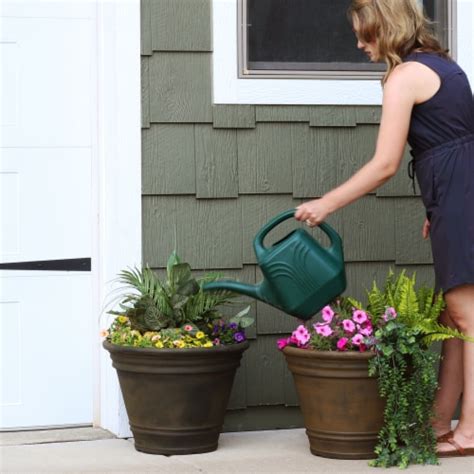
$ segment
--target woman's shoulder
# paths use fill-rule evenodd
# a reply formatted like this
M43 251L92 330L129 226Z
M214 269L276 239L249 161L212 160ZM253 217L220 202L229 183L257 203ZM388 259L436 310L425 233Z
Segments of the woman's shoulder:
M423 71L424 67L421 63L413 61L407 61L409 62L404 62L396 66L393 70L390 75L387 79L386 83L398 83L412 80L418 77L419 73Z

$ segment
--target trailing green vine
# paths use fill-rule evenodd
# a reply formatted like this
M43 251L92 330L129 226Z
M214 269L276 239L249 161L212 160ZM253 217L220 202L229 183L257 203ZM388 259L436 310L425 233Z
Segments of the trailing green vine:
M422 464L437 464L435 436L430 423L433 416L432 408L437 384L437 379L434 365L439 356L419 343L420 337L419 331L411 329L405 324L394 320L375 332L375 337L380 341L376 345L376 357L371 360L369 374L379 376L379 389L381 396L387 400L384 415L384 425L379 434L379 441L375 449L378 458L371 462L372 466L384 467L397 466L404 468L413 463Z

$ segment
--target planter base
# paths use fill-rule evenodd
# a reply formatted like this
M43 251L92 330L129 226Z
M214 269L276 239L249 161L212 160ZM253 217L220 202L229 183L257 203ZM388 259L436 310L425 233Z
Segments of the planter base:
M216 450L218 446L218 439L221 431L221 427L210 428L205 430L188 430L182 429L178 431L166 430L144 430L130 424L134 437L134 444L137 451L151 454L172 455L195 454L211 452Z
M335 459L344 459L348 460L363 459L373 459L376 457L374 453L374 448L377 441L378 432L368 433L324 433L315 431L305 430L310 443L310 450L313 455Z

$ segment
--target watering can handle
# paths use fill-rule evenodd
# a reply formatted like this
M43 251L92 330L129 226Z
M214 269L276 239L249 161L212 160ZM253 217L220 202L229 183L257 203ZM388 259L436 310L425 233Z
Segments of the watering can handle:
M254 248L257 258L263 257L266 250L263 244L263 242L267 234L274 228L282 222L295 216L296 209L291 209L279 214L262 227L255 237L254 240ZM328 224L323 222L318 225L321 229L329 238L331 243L331 248L327 249L329 253L333 254L336 252L340 252L342 248L342 241L340 237L334 229Z

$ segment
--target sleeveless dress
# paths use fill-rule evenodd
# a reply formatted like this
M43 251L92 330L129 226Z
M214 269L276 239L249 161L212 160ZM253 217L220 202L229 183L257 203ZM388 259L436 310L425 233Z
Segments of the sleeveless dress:
M414 170L420 189L422 198L430 224L430 234L437 290L447 291L462 284L474 284L474 101L468 80L462 69L451 59L444 58L435 53L415 52L404 58L404 62L415 61L424 64L439 75L441 82L440 88L434 96L425 102L414 106L411 118L408 140L413 158L411 165L411 178Z

